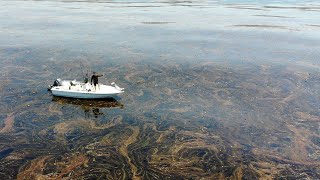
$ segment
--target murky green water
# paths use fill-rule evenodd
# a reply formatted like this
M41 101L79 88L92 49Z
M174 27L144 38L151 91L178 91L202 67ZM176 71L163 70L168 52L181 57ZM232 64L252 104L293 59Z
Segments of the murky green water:
M317 179L320 175L320 37L319 31L320 4L315 1L298 2L258 1L111 1L0 1L0 8L0 74L0 179L207 179ZM99 81L106 84L116 81L126 91L116 100L84 101L54 97L45 89L57 78L80 80L82 75L81 66L84 72L97 71L105 75Z

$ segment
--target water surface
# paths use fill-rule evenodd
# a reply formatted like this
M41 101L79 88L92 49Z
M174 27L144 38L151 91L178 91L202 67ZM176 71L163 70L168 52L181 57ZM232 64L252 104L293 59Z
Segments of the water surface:
M260 179L317 179L320 175L320 52L319 15L320 5L317 1L124 1L0 1L0 60L2 64L0 68L0 179L173 179L223 179L227 178ZM84 101L54 97L45 89L57 78L81 80L82 73L97 71L105 75L99 81L106 84L114 81L126 91L119 98L95 101Z

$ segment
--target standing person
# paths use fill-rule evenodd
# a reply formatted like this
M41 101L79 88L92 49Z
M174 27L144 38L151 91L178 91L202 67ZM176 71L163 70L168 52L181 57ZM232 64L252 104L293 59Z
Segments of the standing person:
M87 72L84 78L84 83L88 83L89 76L88 78L88 74Z
M97 72L93 72L93 74L91 78L91 86L93 82L95 88L95 92L97 88L96 89L96 85L98 84L98 77L100 77L104 75L99 75L95 73Z

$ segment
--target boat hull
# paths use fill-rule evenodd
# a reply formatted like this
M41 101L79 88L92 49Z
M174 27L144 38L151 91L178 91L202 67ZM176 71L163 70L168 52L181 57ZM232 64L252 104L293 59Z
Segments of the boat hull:
M88 83L87 84L81 83L74 81L73 83L69 83L72 81L63 81L61 86L55 86L50 89L53 95L56 96L72 98L87 99L97 99L112 98L116 98L118 94L123 93L123 88L119 88L114 82L113 86L104 85L100 84L95 87Z
M77 92L67 91L51 90L53 95L56 96L72 98L87 99L95 99L112 98L116 98L119 93L107 94L90 93L84 92Z

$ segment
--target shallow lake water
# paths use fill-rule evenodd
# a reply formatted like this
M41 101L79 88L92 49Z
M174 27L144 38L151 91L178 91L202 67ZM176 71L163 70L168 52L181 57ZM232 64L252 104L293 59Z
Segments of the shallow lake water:
M190 1L167 0L161 1L112 1L102 0L52 1L0 1L0 83L0 179L237 179L319 179L320 173L320 5L317 1L258 1L242 0L208 1L204 0ZM82 73L96 71L105 75L98 80L105 84L115 82L126 91L116 99L83 100L54 97L46 89L57 78L82 80Z

